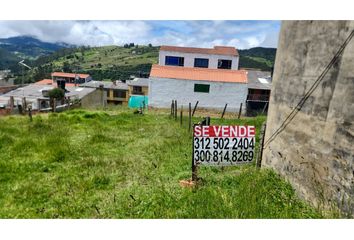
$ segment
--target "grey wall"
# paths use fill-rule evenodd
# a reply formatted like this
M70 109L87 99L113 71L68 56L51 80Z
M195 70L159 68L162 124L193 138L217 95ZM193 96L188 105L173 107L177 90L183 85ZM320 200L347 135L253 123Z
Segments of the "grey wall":
M165 66L165 57L168 56L173 56L184 57L184 67L194 67L194 59L197 58L205 58L209 59L209 68L213 69L217 69L219 59L232 60L231 70L238 70L239 56L219 55L198 54L194 53L186 53L178 52L166 51L160 50L159 55L159 65Z
M191 102L193 106L198 100L199 102L198 106L202 108L223 109L226 103L228 103L227 111L233 111L238 110L241 102L244 104L247 96L247 84L237 83L225 83L219 82L199 81L172 79L150 77L149 81L149 106L155 107L168 108L171 106L171 101L174 99L178 101L179 106L181 105L188 106L189 102ZM201 84L210 84L210 93L204 93L194 92L194 83Z
M353 216L354 212L354 39L345 50L340 60L329 72L298 114L283 132L264 149L263 162L265 166L273 168L291 182L301 197L326 208L339 208L346 215ZM350 21L286 21L282 24L274 71L271 96L267 122L266 141L279 126L322 72L350 33L354 28L354 22Z
M105 91L103 91L103 94L101 89L96 89L96 90L84 96L81 100L81 106L85 108L96 107L102 107L106 105L107 103L107 95ZM102 100L103 98L103 102Z

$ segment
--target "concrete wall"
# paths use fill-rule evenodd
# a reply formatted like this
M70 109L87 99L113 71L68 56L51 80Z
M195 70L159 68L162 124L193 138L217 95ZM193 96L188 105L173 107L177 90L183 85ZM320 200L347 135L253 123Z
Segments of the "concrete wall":
M238 110L241 102L245 104L247 93L247 84L237 83L225 83L219 82L199 81L172 79L150 77L149 88L149 106L164 108L170 108L172 100L177 100L179 105L189 106L188 105L190 101L194 105L198 100L199 102L198 107L216 109L223 109L226 103L228 103L227 111L234 111ZM210 92L206 93L194 92L194 84L210 84Z
M107 95L106 91L102 91L101 89L96 89L96 90L88 94L81 99L81 106L85 108L96 107L101 107L106 105L107 103ZM103 102L102 100L103 98Z
M171 56L184 57L184 67L194 67L194 59L197 58L205 58L209 59L209 68L213 69L217 69L219 59L232 60L231 70L238 70L239 56L219 55L198 54L194 53L186 53L176 52L166 51L160 50L159 55L159 65L165 66L165 57L167 56Z
M346 216L354 216L354 40L352 40L345 50L341 58L327 74L321 83L306 102L301 110L287 127L264 149L263 164L267 167L273 168L291 182L301 197L326 208L338 207ZM277 53L267 122L266 141L276 130L316 80L331 60L347 37L354 28L354 22L350 21L285 21L282 25Z

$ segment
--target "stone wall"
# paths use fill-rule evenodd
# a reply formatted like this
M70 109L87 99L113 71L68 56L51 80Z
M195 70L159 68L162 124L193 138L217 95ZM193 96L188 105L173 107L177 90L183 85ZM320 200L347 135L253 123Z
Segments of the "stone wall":
M273 168L291 182L301 197L312 202L316 206L321 206L327 208L339 208L345 216L354 216L354 38L346 48L340 59L325 76L323 80L306 102L301 110L287 127L264 149L263 164L267 167ZM265 141L272 135L320 75L350 33L354 28L354 21L286 21L282 23L275 65Z

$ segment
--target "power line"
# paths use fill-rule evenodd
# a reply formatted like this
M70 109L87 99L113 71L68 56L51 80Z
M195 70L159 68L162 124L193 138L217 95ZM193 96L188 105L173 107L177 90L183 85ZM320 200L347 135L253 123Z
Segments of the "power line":
M339 49L330 62L325 68L318 78L317 79L303 97L296 106L290 113L283 122L280 126L271 136L265 143L263 148L265 148L285 129L294 118L296 115L301 109L307 100L315 90L326 75L328 72L337 61L342 53L353 37L354 35L354 31L353 29Z

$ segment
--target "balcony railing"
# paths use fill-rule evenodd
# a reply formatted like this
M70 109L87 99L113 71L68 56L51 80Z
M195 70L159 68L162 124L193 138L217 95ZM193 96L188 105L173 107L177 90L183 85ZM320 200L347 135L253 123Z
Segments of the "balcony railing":
M269 100L269 95L253 94L248 94L247 99L249 101L259 101L268 102Z

